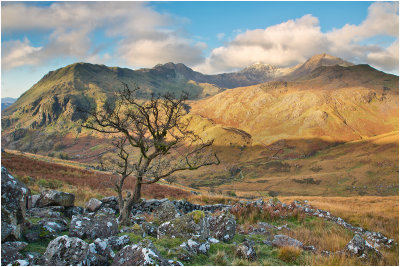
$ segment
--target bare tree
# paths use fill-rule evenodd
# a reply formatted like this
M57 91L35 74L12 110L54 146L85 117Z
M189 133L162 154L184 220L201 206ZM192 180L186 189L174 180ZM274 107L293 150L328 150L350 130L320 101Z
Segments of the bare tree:
M186 170L195 170L203 166L219 164L220 160L215 152L211 151L213 140L204 141L201 137L189 129L190 121L185 114L187 95L183 94L179 99L168 93L161 96L152 95L150 100L136 100L135 93L140 89L136 86L132 91L127 85L123 83L124 89L118 93L112 101L106 101L101 109L93 109L88 112L88 119L83 126L101 133L112 134L116 140L113 144L117 152L114 156L108 159L109 165L114 165L114 171L120 176L113 183L118 195L120 211L119 224L129 224L129 213L134 203L140 202L142 185L154 183L176 172ZM132 177L135 181L134 186L128 190L125 199L122 192L125 182Z

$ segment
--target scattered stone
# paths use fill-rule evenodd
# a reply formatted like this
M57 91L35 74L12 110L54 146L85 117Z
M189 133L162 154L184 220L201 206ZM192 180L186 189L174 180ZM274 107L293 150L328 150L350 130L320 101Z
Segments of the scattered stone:
M315 247L311 245L312 246L303 246L303 248L305 251L309 251L314 252L316 251L316 248Z
M145 239L136 245L130 245L126 246L121 250L117 254L114 259L112 265L117 266L152 266L156 265L169 266L174 265L175 261L169 261L162 257L156 249L150 240Z
M253 242L252 242L248 240L236 246L235 255L240 258L251 261L255 261L257 258L256 251L255 251L253 246L254 246Z
M356 256L362 258L367 258L371 257L376 258L381 258L382 254L365 240L360 236L356 234L351 241L347 244L345 248L345 252L353 256Z
M22 232L22 227L25 221L26 214L26 210L31 206L30 190L25 186L26 185L9 174L5 167L1 167L1 242L20 240Z
M86 210L88 210L90 212L95 212L100 209L100 208L102 205L102 201L99 200L95 198L91 198L85 205Z
M272 242L273 246L280 247L288 246L299 247L303 247L303 244L299 241L295 239L285 235L275 235L273 240Z
M13 264L15 261L20 260L24 260L25 258L19 251L26 247L28 244L25 242L21 242L17 241L15 242L6 242L1 244L1 265L6 265Z
M219 243L220 241L219 240L212 237L208 238L208 241L213 244Z
M106 216L96 216L92 214L88 214L86 215L79 215L73 216L71 221L69 230L72 237L87 238L93 240L97 238L106 238L118 234L118 225L116 219L112 217Z
M226 242L228 242L232 240L235 234L236 228L236 221L234 216L228 212L226 212L218 216L213 216L209 219L210 235L211 236L219 240Z
M174 204L173 203L169 201L164 201L166 202L161 203L161 205L156 208L153 213L155 220L156 221L160 224L165 223L163 222L169 221L179 216L179 215Z
M43 190L41 194L39 199L37 200L36 205L38 207L56 206L60 206L69 207L74 206L75 195L74 194L62 192L54 190Z
M190 253L195 255L200 254L207 254L209 249L210 249L210 244L207 240L203 239L198 236L195 236L193 237L187 241L182 243L180 246L190 252Z

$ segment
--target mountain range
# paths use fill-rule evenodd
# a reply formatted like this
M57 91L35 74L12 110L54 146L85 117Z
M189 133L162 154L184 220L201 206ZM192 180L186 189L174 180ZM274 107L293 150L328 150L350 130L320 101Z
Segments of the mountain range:
M293 160L310 159L317 153L334 148L340 149L340 144L346 144L346 149L354 142L365 142L353 146L370 151L375 147L369 143L388 144L379 140L390 140L390 145L374 153L380 158L398 158L398 105L399 83L398 76L385 73L364 64L356 65L325 53L313 57L303 63L292 67L282 68L262 63L256 63L237 72L212 75L199 73L182 64L167 63L157 65L153 68L136 70L85 63L76 63L50 72L28 90L13 105L2 111L2 144L7 148L40 153L66 153L75 160L94 164L97 154L105 153L107 146L102 137L80 127L85 118L77 110L98 106L126 83L130 87L138 85L141 89L136 96L146 100L152 93L159 94L170 92L178 95L185 91L189 93L190 116L192 120L192 129L201 135L215 139L214 146L219 152L224 163L212 170L205 168L193 174L184 173L183 177L198 176L198 182L192 186L220 185L228 191L236 181L226 173L235 165L246 171L244 187L251 188L250 184L265 177L275 177L276 182L270 184L269 189L282 191L282 174L276 175L276 168L284 172L289 165L288 175L293 177L304 176L314 177L317 173L292 168ZM365 183L365 173L372 171L367 167L360 169L350 165L340 172L329 166L329 177L349 176L348 182L341 184L342 189L352 183ZM382 179L391 183L396 182L392 171L382 172ZM370 155L357 154L361 163L372 160ZM322 188L337 183L337 178L329 178ZM298 164L315 170L315 161ZM291 195L302 187L295 183ZM270 164L278 164L273 168L261 167ZM191 180L182 178L181 182L189 184ZM393 161L390 168L397 164Z

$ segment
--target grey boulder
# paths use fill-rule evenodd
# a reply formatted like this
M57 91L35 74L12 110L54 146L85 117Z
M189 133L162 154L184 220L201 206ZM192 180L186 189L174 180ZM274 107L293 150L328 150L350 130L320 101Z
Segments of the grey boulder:
M36 207L58 206L60 206L69 207L74 206L75 195L70 193L62 192L54 190L43 190L39 198L36 203Z
M303 246L302 242L299 241L295 239L285 235L275 235L273 240L272 241L272 245L276 247L279 247L290 246L302 248Z
M8 241L13 241L21 239L22 230L22 226L25 221L26 214L26 210L31 207L31 202L30 191L25 185L25 184L15 178L9 173L5 167L1 167L1 242Z

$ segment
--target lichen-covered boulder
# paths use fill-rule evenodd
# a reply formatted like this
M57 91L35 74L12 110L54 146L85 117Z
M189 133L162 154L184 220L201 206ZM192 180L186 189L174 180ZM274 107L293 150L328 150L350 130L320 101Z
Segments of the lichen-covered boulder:
M169 221L179 216L179 215L174 204L170 201L166 201L162 203L154 210L153 214L156 222L157 221L160 224L165 223L163 222Z
M302 248L303 246L302 242L299 241L295 239L285 235L275 235L273 240L272 241L272 245L276 247L282 247L289 246Z
M44 264L47 265L59 266L76 265L83 265L87 257L89 246L87 243L79 238L73 237L69 237L65 235L56 238L50 242L44 254Z
M95 211L99 210L103 203L99 200L95 198L91 198L86 204L85 207L87 211L92 212L97 212Z
M50 242L43 256L44 260L44 265L57 266L80 265L86 266L90 266L109 265L108 260L106 256L98 254L96 250L96 245L91 246L80 238L65 236L60 236Z
M181 238L188 239L195 235L197 235L206 240L209 236L209 232L208 217L205 216L204 212L200 211L195 211L176 218L160 225L157 232L157 238L169 237L172 238Z
M1 265L7 265L12 264L17 261L22 260L25 258L19 251L26 247L28 244L24 242L20 242L19 241L15 242L6 242L1 244Z
M244 241L244 242L240 244L236 247L235 254L238 257L247 260L251 261L255 261L257 258L256 252L253 246L254 245L252 242L248 241Z
M219 240L226 242L228 242L232 240L235 234L236 230L236 221L234 216L228 212L226 212L219 215L210 217L209 221L210 235L211 236Z
M8 241L13 241L21 239L22 230L22 226L25 221L26 211L31 206L31 202L30 191L23 183L15 178L3 167L1 167L1 242Z
M347 244L345 248L345 252L350 255L355 256L362 258L368 258L372 257L373 258L378 259L382 257L382 254L365 240L360 236L356 234L351 241Z
M136 245L125 246L123 249L118 252L113 261L112 265L117 266L154 266L158 265L163 266L172 266L183 265L178 262L168 260L162 257L150 240L145 239Z
M94 240L97 238L105 238L116 235L118 232L118 224L116 219L112 217L106 216L95 216L92 214L88 214L84 215L74 215L71 221L69 230L70 234L68 235L75 237L83 238L88 238Z
M54 190L45 190L43 191L42 191L40 196L36 203L36 207L58 206L60 206L69 207L74 206L75 195L70 193L62 192Z

